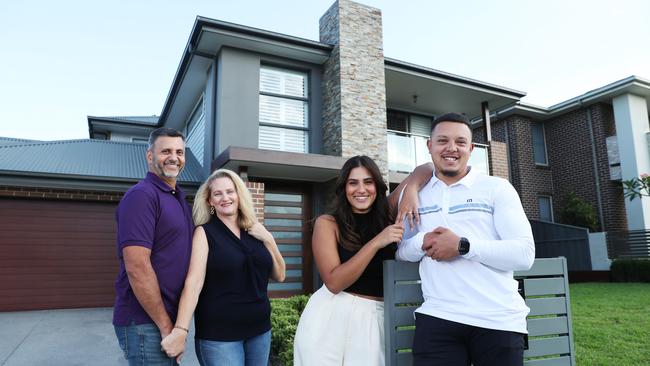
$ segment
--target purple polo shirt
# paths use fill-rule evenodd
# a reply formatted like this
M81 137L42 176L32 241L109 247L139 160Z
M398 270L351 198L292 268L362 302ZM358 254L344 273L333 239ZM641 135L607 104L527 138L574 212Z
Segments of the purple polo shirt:
M140 181L126 192L119 204L116 213L117 229L117 252L120 262L120 270L115 284L116 294L113 318L113 324L117 326L126 326L134 322L138 324L153 323L138 301L130 285L126 272L122 250L128 246L141 246L151 249L151 263L157 277L163 302L173 323L176 319L180 297L190 261L193 224L190 206L186 203L184 192L177 186L174 190L155 174L149 172L144 180Z

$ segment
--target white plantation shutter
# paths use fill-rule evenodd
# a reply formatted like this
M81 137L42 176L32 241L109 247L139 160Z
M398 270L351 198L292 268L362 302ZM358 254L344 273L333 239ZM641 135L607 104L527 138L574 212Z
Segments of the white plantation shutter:
M302 153L308 152L308 130L309 126L308 113L309 103L307 89L307 74L295 71L262 66L260 70L259 125L259 148Z
M431 124L432 120L430 117L426 117L417 115L410 115L411 128L410 132L417 135L428 136L430 135Z
M266 149L293 152L299 152L303 153L307 151L307 131L296 130L266 126L259 126L259 148Z
M204 143L205 119L203 109L204 106L202 97L201 98L187 126L186 139L186 145L191 151L197 159L200 165L203 165L204 151Z
M307 96L307 79L304 73L266 67L262 67L260 71L260 91L268 93L284 95L288 96L306 98Z
M260 95L260 107L259 114L260 122L289 126L302 127L307 127L307 102L290 99L285 99L278 97L273 97L264 95Z

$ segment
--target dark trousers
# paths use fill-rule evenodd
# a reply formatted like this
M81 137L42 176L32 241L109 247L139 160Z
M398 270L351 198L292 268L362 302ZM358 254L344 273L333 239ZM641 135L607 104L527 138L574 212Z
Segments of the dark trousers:
M445 320L422 314L416 312L416 327L413 346L413 366L420 366L489 366L523 366L524 335L520 333L488 329L463 324Z

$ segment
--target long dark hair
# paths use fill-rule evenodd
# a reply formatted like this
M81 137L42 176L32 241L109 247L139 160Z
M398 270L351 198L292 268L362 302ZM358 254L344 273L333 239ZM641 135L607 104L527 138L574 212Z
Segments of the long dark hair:
M392 215L386 194L388 188L384 180L376 163L369 156L360 155L349 158L343 166L335 188L336 201L332 215L335 219L338 227L339 235L338 241L345 249L353 251L359 250L365 243L363 243L360 234L354 225L354 218L352 208L346 196L346 184L352 169L359 167L363 167L367 169L374 181L376 192L376 198L372 205L368 215L371 215L369 232L373 237L379 233L390 224Z

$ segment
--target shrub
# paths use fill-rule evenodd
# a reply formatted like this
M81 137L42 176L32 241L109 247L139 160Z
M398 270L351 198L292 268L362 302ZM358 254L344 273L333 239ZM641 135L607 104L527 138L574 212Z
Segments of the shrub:
M618 282L650 282L650 259L617 259L612 262L610 269L613 281Z
M309 298L307 295L299 295L288 298L283 298L271 299L271 316L272 332L271 347L272 363L275 365L283 365L287 366L293 364L293 343L296 330L300 316L306 305Z
M597 231L599 227L598 217L592 205L577 196L574 192L570 192L566 197L564 206L560 213L560 223L587 228L593 232Z

